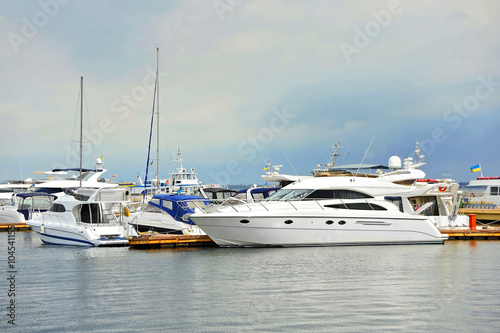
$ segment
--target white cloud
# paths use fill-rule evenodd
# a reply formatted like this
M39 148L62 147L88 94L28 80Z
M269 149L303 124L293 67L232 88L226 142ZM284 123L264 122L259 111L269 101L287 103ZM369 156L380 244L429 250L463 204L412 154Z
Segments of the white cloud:
M161 50L160 70L169 74L162 79L164 92L161 97L163 146L173 150L179 144L186 155L209 165L223 167L229 159L246 159L238 151L238 145L268 126L274 108L289 108L297 117L265 147L264 151L303 149L316 150L323 143L361 131L369 140L375 131L383 134L389 116L403 137L397 141L414 140L415 130L407 119L430 125L454 101L460 101L474 89L478 76L491 74L499 82L498 55L499 5L494 1L401 2L403 10L392 18L390 24L347 62L339 47L339 43L353 43L356 27L362 29L374 18L372 13L387 9L390 1L338 2L310 1L242 1L221 20L211 2L191 0L165 4L158 2L141 4L140 8L123 6L103 17L95 6L70 3L16 55L6 38L0 39L0 61L3 65L0 80L0 105L2 153L15 153L3 143L11 136L57 148L41 152L39 147L23 145L23 151L33 151L39 158L64 159L64 147L71 139L76 111L80 76L84 76L89 115L93 129L98 129L102 121L110 120L113 129L105 132L95 150L105 154L109 164L124 151L140 172L148 138L153 92L148 88L144 96L132 100L133 106L127 105L123 98L139 91L149 68L155 68L156 56L154 46L158 42ZM13 14L1 13L0 30L4 36L10 31L19 31L23 8ZM497 98L493 97L483 104L490 110L499 104ZM117 112L116 106L126 107L128 114ZM418 129L425 135L433 126ZM385 142L394 145L393 136Z

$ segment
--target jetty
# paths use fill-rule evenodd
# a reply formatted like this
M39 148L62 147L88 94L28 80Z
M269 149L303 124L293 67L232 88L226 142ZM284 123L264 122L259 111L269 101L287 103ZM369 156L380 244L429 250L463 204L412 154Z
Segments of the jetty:
M12 228L17 231L30 230L30 226L25 223L0 223L0 232L6 232L12 229Z
M484 229L443 229L439 231L443 234L447 234L449 236L449 240L500 240L500 228L489 227Z
M449 236L449 240L500 240L500 228L491 226L486 224L479 227L479 230L477 227L476 214L469 214L469 228L460 228L440 229L441 234L445 234Z
M189 247L217 247L216 243L211 240L207 235L181 235L159 234L144 234L138 237L133 237L129 238L129 247L139 249L164 248Z

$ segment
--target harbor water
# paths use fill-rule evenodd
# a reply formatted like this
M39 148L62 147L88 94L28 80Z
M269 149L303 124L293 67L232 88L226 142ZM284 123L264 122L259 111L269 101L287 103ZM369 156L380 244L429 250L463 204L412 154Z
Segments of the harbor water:
M2 320L0 327L1 332L215 332L448 332L500 332L500 241L448 241L443 245L327 247L321 248L274 248L240 249L202 248L135 250L128 248L83 248L43 245L34 232L17 232L8 240L8 233L0 233L0 243L3 251L1 280ZM15 305L13 326L9 315L12 299ZM13 239L15 250L8 252L8 241ZM15 288L15 296L9 295L10 288Z

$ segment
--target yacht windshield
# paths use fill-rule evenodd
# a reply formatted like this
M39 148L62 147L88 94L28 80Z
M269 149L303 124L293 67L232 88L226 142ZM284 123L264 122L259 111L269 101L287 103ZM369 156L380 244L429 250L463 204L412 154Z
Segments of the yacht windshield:
M302 199L312 192L314 190L308 189L284 190L282 190L284 189L278 191L274 194L267 198L266 201L298 201Z
M210 202L202 200L195 200L191 201L186 201L185 203L187 207L187 208L192 209L199 208L203 209L209 205L210 203Z
M272 195L268 197L265 201L276 201L281 200L282 197L292 192L292 190L282 189Z

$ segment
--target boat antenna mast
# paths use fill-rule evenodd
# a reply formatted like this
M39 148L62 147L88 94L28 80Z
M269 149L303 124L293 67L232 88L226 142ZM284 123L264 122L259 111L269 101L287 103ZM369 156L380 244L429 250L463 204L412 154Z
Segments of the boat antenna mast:
M288 161L292 168L295 173L295 175L299 176L298 175L298 174L290 160L285 152L283 152L283 153ZM278 170L279 172L279 167Z
M80 98L80 131L79 152L79 186L81 189L82 185L82 161L83 141L83 77L81 77Z
M358 174L362 165L363 165L364 159L365 159L368 152L374 140L374 137L372 137L372 139L366 151L365 152L365 153L361 162L357 170L355 176L354 174L355 178Z
M182 162L183 162L182 154L180 148L181 147L177 147L177 160L175 160L179 162L179 172L184 172L184 167Z
M340 152L342 148L341 144L342 140L338 139L337 143L333 146L332 145L332 150L331 157L328 163L324 164L322 163L317 165L318 170L319 170L321 166L325 166L324 171L327 171L335 166L335 164L336 160L339 156L344 155L344 157L348 155L348 153L342 153Z
M156 98L157 104L156 102L157 126L157 143L156 147L157 155L157 166L156 164L157 170L157 193L160 193L160 171L159 173L160 168L159 159L160 159L159 152L159 141L160 143L159 136L159 86L159 47L157 44L156 48L157 54L157 62L156 77L156 81L158 84L158 86L156 90L156 94L157 94Z

